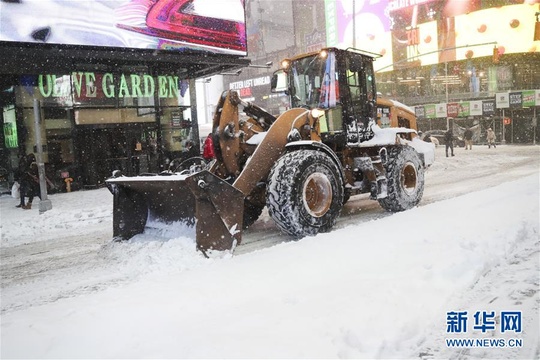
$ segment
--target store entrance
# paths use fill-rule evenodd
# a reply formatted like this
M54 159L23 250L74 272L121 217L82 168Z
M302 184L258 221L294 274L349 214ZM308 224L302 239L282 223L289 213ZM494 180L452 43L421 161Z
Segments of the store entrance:
M99 187L104 185L106 179L111 177L113 171L120 170L124 175L131 176L149 172L156 172L158 168L157 158L156 133L155 128L146 126L126 126L85 128L77 130L76 143L78 148L82 181L85 187Z

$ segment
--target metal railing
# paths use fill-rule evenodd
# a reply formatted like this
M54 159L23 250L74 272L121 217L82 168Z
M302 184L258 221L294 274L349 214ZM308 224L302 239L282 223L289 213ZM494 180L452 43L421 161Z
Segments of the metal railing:
M447 95L445 94L438 94L434 95L417 95L395 96L395 99L406 104L410 106L438 103L446 103ZM483 92L473 92L453 93L449 94L448 98L448 102L456 102L468 100L474 100L493 99L496 92L490 91Z

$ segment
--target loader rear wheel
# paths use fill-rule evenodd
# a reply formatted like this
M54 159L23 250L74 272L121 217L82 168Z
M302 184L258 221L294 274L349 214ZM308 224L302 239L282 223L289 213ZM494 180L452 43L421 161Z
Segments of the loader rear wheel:
M267 195L267 204L269 213L281 230L295 237L307 236L330 230L335 223L341 211L343 203L344 189L338 166L328 155L320 151L303 149L285 154L279 159L270 172Z
M417 205L420 201L422 197L424 189L424 172L425 170L419 155L411 146L400 146L389 149L388 160L385 165L385 169L387 174L387 197L379 200L380 205L386 210L394 212L407 210Z

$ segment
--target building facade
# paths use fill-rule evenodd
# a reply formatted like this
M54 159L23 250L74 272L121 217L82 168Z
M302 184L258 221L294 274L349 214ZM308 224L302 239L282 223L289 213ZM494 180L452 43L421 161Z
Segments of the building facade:
M102 186L113 170L120 170L129 175L160 171L166 168L168 161L182 156L187 141L199 142L195 80L244 67L248 64L243 1L228 0L209 6L203 3L194 10L184 1L176 1L164 9L159 3L127 0L114 0L106 3L89 0L74 2L31 2L0 2L0 102L2 123L0 165L12 183L18 176L18 167L21 156L31 153L39 154L49 178L62 190L66 190L66 178L70 181L71 189L93 188ZM26 22L17 21L23 15Z
M384 1L350 1L332 0L280 1L278 10L276 3L268 0L253 0L247 13L248 25L248 44L252 61L258 63L273 61L273 68L268 70L250 69L236 77L225 78L225 88L237 90L243 98L257 103L277 114L287 107L287 98L278 94L270 94L267 86L260 86L279 66L279 61L294 54L315 51L327 46L353 47L383 55L375 63L378 92L415 108L418 118L419 129L423 131L452 127L458 136L468 127L473 128L475 142L482 143L485 139L485 130L490 127L496 131L498 141L508 143L537 143L540 137L537 121L540 111L538 93L540 86L540 0L478 1L427 0L413 2L392 0ZM290 14L294 20L290 26L280 26L280 31L273 31L272 19L279 18L281 13Z

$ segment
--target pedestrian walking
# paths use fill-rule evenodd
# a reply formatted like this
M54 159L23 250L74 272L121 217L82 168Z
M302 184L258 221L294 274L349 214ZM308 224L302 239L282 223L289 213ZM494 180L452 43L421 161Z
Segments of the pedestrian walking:
M446 157L448 157L449 156L448 151L450 148L451 152L451 156L454 156L454 149L453 144L454 138L453 133L451 129L450 129L445 133L444 137L445 143L445 147Z
M472 130L468 127L465 131L464 133L465 149L466 150L472 150L472 142L473 134Z
M496 144L495 143L496 137L494 131L490 128L487 129L487 134L486 136L488 144L488 148L491 148L492 144L494 148L496 148Z

